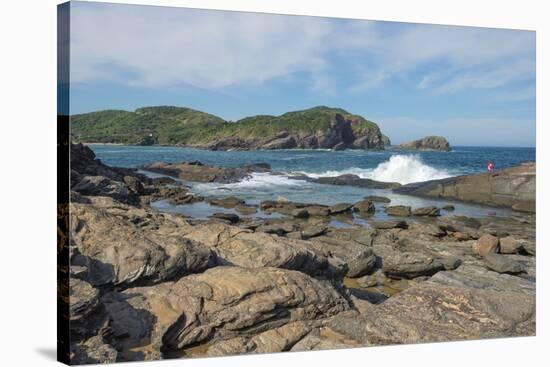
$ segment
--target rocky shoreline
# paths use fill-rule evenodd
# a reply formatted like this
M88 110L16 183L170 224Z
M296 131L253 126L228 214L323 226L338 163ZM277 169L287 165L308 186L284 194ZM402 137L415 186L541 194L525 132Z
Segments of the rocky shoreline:
M148 170L174 177L148 178L134 170L104 166L85 145L71 146L70 258L71 262L70 302L71 360L74 364L308 350L535 335L536 246L534 214L519 212L514 216L473 218L440 214L453 208L395 206L386 197L369 197L355 203L343 203L331 206L283 201L265 201L256 207L237 198L198 197L186 186L186 182L237 182L253 172L270 170L265 164L229 169L207 166L197 162L149 165ZM150 204L160 199L182 204L204 201L221 208L232 208L242 215L219 212L205 221L155 210ZM371 219L376 207L385 209L391 220L369 220L369 226L332 227L331 220L356 215ZM327 184L379 185L349 177L319 182ZM271 219L244 215L258 210L278 214ZM506 179L513 190L517 175L500 174L499 188ZM422 195L436 191L417 188Z

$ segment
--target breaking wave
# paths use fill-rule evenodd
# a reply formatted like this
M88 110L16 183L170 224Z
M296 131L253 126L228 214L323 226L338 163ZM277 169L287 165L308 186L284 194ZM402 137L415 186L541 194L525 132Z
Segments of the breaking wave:
M311 177L325 177L336 176L346 174L353 174L362 178L366 178L384 182L397 182L401 184L413 183L445 178L453 176L449 171L432 167L423 163L420 157L415 155L394 155L387 161L380 163L375 169L351 168L339 171L329 171L319 174L306 173Z

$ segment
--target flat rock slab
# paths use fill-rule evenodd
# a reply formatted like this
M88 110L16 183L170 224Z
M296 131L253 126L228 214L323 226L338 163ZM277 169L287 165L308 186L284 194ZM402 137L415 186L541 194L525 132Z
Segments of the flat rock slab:
M493 272L469 272L445 271L437 274L430 280L408 289L396 295L379 305L369 307L364 314L366 321L366 328L365 338L367 342L375 344L385 344L431 342L534 335L535 331L535 310L536 304L534 283L515 277L499 279L503 276Z

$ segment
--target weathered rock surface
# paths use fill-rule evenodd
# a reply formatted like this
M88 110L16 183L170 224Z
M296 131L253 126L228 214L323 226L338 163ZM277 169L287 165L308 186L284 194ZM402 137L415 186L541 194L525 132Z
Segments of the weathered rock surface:
M395 182L383 182L365 178L360 178L359 176L351 174L345 174L340 176L312 178L308 177L296 177L301 179L305 179L308 181L323 184L332 185L351 186L374 189L392 189L399 188L401 185Z
M485 234L479 238L474 244L473 242L472 248L473 252L481 256L486 256L491 253L496 253L499 249L499 238L489 234Z
M216 254L209 248L183 237L180 230L190 226L179 216L167 214L157 214L115 202L109 198L96 197L91 204L71 204L71 227L72 239L80 255L88 259L88 263L97 264L87 280L93 283L109 283L124 286L145 281L157 282L204 270L216 264Z
M256 345L264 345L267 349L269 336L261 333L295 322L311 320L331 316L350 308L349 304L333 287L299 272L273 268L248 269L237 267L215 267L203 273L185 277L174 283L167 282L149 287L133 288L122 292L127 301L135 310L145 310L153 316L154 323L151 334L152 344L161 344L164 349L181 350L187 347L216 340L225 340L240 336L255 336Z
M411 207L409 206L398 205L396 206L388 206L385 208L385 212L389 215L394 216L410 216L411 214Z
M354 204L353 209L363 214L373 214L376 210L375 206L371 200L365 199Z
M158 162L146 165L143 168L148 171L167 175L188 181L201 182L207 182L230 183L238 182L246 178L250 177L250 173L257 171L257 166L249 166L233 168L217 167L205 165L200 162L186 162L172 163Z
M428 136L423 138L399 145L398 148L402 149L413 150L417 150L450 151L451 149L449 142L443 137L439 136Z
M333 265L327 254L315 248L310 242L281 237L272 234L255 232L223 224L204 224L191 227L185 230L185 238L191 239L209 247L215 251L219 259L223 263L252 268L267 267L275 267L302 271L309 274L336 273L341 273L340 264Z
M441 210L436 207L433 206L429 207L425 207L414 209L411 214L414 216L430 216L434 217L440 215L440 211Z
M395 295L383 303L370 308L363 314L366 324L365 338L369 343L378 344L411 343L460 340L529 335L535 335L535 288L534 283L515 277L507 276L477 268L467 268L463 270L439 272L429 280Z
M403 194L451 199L489 205L509 207L513 209L533 213L536 209L536 168L535 163L528 163L496 171L491 174L481 174L453 177L445 179L409 184L394 190Z
M491 253L486 255L484 259L488 268L499 273L517 274L523 272L524 270L523 266L518 261L512 260L509 256Z

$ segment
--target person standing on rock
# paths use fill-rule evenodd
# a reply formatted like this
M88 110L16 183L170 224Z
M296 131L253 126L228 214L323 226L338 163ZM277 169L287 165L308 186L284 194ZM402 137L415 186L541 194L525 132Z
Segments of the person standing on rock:
M489 159L487 166L488 173L491 174L494 168L494 163L490 160Z

